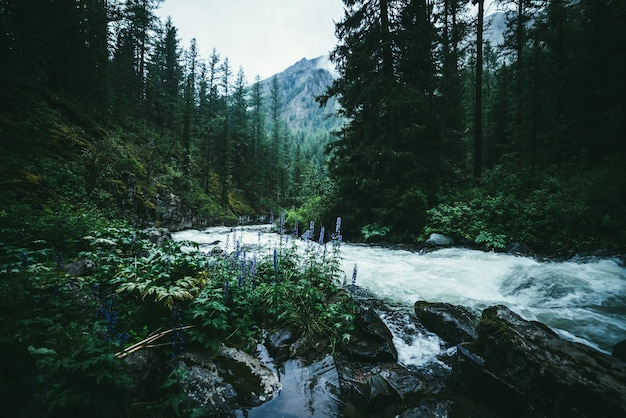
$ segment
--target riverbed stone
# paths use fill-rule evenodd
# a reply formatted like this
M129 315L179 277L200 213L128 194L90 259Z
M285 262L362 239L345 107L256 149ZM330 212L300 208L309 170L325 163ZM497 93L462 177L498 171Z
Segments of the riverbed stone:
M416 301L414 305L414 311L421 324L430 331L438 335L449 344L453 346L465 342L474 341L477 337L476 326L478 323L478 318L472 311L465 307L441 302Z
M393 343L393 336L391 332L376 312L372 307L362 305L359 309L355 319L355 330L352 334L353 340L345 346L344 352L356 360L376 362L393 361L397 361L398 355L395 347Z
M433 246L450 246L454 244L454 239L448 236L442 234L436 233L432 233L429 237L425 242L426 245Z
M616 344L612 347L612 356L619 359L623 361L626 361L626 340L622 340Z
M269 332L265 340L265 345L270 353L277 361L282 362L289 358L290 354L290 346L298 339L298 332L294 329L287 327L280 327Z
M172 240L172 236L170 230L166 228L158 227L150 227L146 228L142 231L146 236L149 241L160 246L163 242Z
M208 412L215 414L227 413L241 407L257 406L264 402L271 400L278 392L281 386L277 376L258 359L238 349L231 347L222 346L217 352L210 355L205 353L188 352L183 355L179 364L179 369L183 372L180 382L181 387L195 406L203 407Z
M521 417L626 417L626 363L585 345L562 339L543 324L525 320L505 306L499 305L484 309L478 328L478 339L472 343L465 343L459 346L457 361L453 368L454 379L475 399L493 408L504 416Z

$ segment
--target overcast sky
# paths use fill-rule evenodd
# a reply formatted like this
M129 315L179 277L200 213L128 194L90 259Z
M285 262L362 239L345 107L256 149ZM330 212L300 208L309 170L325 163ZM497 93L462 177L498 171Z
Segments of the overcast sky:
M242 65L248 82L253 82L257 74L264 79L276 74L303 58L315 58L329 53L335 47L334 21L339 21L343 15L343 4L341 0L165 0L156 14L164 21L170 15L174 25L177 29L182 46L188 49L191 38L195 37L202 58L208 58L215 47L221 58L228 57L233 73L237 73Z
M188 49L191 38L195 37L201 57L207 59L215 47L222 59L228 57L233 73L237 73L240 66L243 66L247 80L250 84L258 74L262 80L278 73L303 58L311 59L329 53L337 43L334 33L334 23L343 17L343 0L165 0L156 14L164 21L170 15L178 31L182 47ZM485 14L493 13L496 8L492 0L485 0Z

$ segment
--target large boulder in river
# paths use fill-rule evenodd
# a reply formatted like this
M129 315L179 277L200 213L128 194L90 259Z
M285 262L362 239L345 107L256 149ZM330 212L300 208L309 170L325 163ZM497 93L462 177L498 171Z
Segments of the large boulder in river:
M474 313L466 307L454 305L448 303L436 302L417 301L414 305L414 311L421 324L430 331L438 335L444 340L452 345L456 345L460 343L473 341L477 338L476 326L479 320Z
M395 347L393 343L393 337L392 333L373 308L368 306L361 306L355 320L355 330L352 334L353 338L351 342L344 347L344 352L349 355L352 359L359 361L379 362L390 361L397 361L398 355Z
M477 342L458 345L457 360L453 367L453 376L469 394L481 402L495 409L504 416L519 417L626 417L626 363L582 344L564 340L546 326L537 322L525 320L504 306L494 306L484 310L478 328Z
M626 340L622 340L613 346L612 351L612 356L619 359L623 361L626 361Z

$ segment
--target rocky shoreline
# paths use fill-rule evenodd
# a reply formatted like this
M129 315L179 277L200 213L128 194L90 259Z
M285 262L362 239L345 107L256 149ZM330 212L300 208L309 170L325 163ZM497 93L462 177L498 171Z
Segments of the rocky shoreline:
M271 329L260 348L263 355L255 357L231 347L223 347L214 354L186 353L178 360L184 371L181 386L195 406L201 407L212 416L261 416L264 409L270 410L278 396L302 398L289 400L295 405L308 405L307 410L281 412L285 416L400 417L404 418L421 417L626 417L626 359L605 354L584 345L562 339L544 324L525 320L503 305L486 308L479 317L464 307L442 303L417 301L410 320L417 329L436 333L444 343L438 361L419 367L406 367L399 364L392 334L380 315L394 315L394 311L360 290L356 296L360 307L353 339L332 353L326 352L326 341L313 341L291 329ZM291 369L290 381L281 382L278 370ZM145 362L131 357L127 360L139 371Z

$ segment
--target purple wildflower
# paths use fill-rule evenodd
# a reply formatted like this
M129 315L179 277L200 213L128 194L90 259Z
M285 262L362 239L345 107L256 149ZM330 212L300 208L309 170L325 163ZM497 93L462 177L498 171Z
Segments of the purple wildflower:
M278 277L278 255L277 250L278 249L274 248L273 253L273 264L274 268L275 276Z
M230 285L228 281L227 280L224 284L224 303L227 304L228 304L229 298L229 291Z
M357 264L355 263L354 265L352 277L350 292L354 292L356 287L357 267Z

